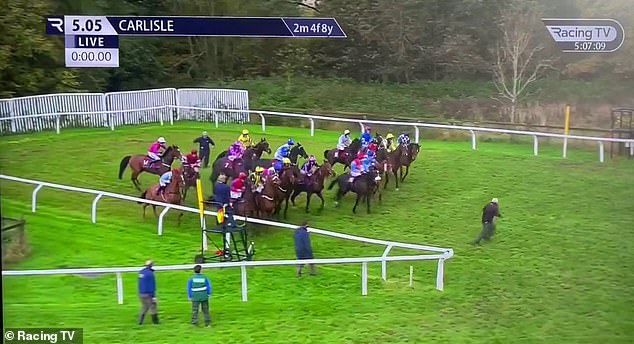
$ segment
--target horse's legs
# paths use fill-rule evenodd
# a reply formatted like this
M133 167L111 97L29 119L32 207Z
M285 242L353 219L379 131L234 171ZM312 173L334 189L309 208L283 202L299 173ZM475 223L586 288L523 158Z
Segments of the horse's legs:
M356 199L355 204L353 208L353 213L356 214L356 212L357 206L361 198L361 194L359 193L358 192Z
M367 214L369 214L371 213L370 209L371 195L371 190L366 190L369 192L366 195L367 212Z
M148 205L149 204L145 203L143 205L143 219L147 218L146 217L146 209Z
M140 173L133 169L132 172L131 176L131 180L135 188L139 191L141 191L140 184L139 180L138 182L138 177Z
M325 205L325 200L322 194L322 191L319 191L321 192L316 193L319 198L320 198L321 202L321 209L324 209Z
M308 191L307 192L307 199L306 203L305 212L308 213L309 211L309 207L310 201L312 194L312 192Z
M405 165L405 169L406 169L405 173L402 177L401 181L403 182L406 176L408 175L409 171L409 165Z
M292 203L293 206L295 206L295 200L299 195L302 192L296 188L294 188L290 199Z
M384 174L385 176L384 190L385 189L386 189L388 185L389 180L389 176L390 170L386 169Z
M289 203L290 193L287 193L286 196L285 200L283 201L285 201L284 218L285 220L287 217L287 212Z
M182 200L184 201L186 198L188 188L187 186L183 188L182 195Z
M156 211L156 206L154 205L152 205L153 210L155 217L158 217L158 215Z
M177 218L177 226L180 226L181 222L181 219L183 216L184 215L183 212L180 212Z
M399 183L398 170L394 170L393 173L394 173L396 188L397 192L399 189Z

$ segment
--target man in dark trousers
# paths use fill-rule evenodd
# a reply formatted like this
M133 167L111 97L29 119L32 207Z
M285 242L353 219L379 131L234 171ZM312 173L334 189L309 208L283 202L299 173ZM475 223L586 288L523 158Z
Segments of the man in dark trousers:
M207 131L204 131L201 137L196 138L192 143L199 143L199 155L203 163L204 168L208 167L210 154L210 146L215 148L215 143L208 135Z
M307 228L309 223L305 220L302 225L295 230L294 239L296 255L297 260L308 259L314 259L314 257L309 235ZM297 267L297 277L301 277L304 264L299 264ZM316 275L316 269L314 264L308 264L311 271L311 275Z
M139 316L138 324L142 325L146 314L149 310L154 324L158 324L159 322L157 311L156 285L155 281L154 270L152 269L153 263L152 259L145 262L145 268L139 272L138 285L138 291L142 306L141 312Z
M479 245L482 239L489 241L493 236L495 232L496 228L495 219L497 217L501 218L502 216L499 211L498 200L497 198L493 198L483 209L482 216L482 230L480 234L476 240L472 242L475 245Z
M198 326L198 316L199 308L202 308L205 321L205 327L209 327L211 322L209 308L209 300L212 290L210 280L205 276L201 274L202 265L196 265L194 268L194 274L188 281L188 298L192 303L192 324Z
M237 227L235 220L233 216L234 212L231 205L230 187L226 183L226 176L222 174L217 178L217 181L214 186L214 194L213 201L220 204L220 206L225 206L225 210L231 227Z

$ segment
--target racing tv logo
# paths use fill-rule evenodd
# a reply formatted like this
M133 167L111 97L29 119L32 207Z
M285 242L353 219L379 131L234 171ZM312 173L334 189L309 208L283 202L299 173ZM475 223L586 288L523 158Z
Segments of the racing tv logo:
M47 16L46 19L46 31L47 35L64 35L64 17L62 16Z
M560 49L564 52L591 53L607 53L616 51L624 44L624 30L621 24L617 21L613 19L571 19L549 18L542 18L543 21L549 33Z

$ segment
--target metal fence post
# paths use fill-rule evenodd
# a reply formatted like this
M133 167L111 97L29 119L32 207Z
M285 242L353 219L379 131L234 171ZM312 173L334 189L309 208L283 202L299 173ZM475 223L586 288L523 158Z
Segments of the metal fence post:
M56 115L56 133L59 134L60 134L60 115L58 115L60 114Z
M120 272L118 272L116 273L117 285L117 290L118 304L123 304L123 287L122 276Z
M535 135L533 136L534 140L534 146L533 148L534 152L534 156L538 156L538 136Z
M34 190L32 193L32 212L36 212L37 194L43 186L44 185L38 185Z
M171 207L165 207L161 213L160 214L158 220L158 235L162 235L163 229L163 219L165 215L170 208Z
M247 302L247 277L246 266L242 265L241 268L241 282L242 296L242 300L243 302Z
M417 145L420 141L420 131L418 126L414 126L415 130L415 143L417 143Z
M472 150L476 150L476 136L474 130L470 130L471 136Z
M103 195L103 194L99 193L95 198L92 203L92 223L96 223L96 210L97 204L100 199Z
M314 120L313 118L308 119L310 120L310 133L311 137L314 136L315 127Z
M363 123L362 122L358 122L358 123L360 126L361 130L361 134L363 134L365 131L365 127Z
M381 263L382 267L382 272L381 270L382 278L385 282L387 278L386 267L387 263L384 259ZM387 257L387 256L392 248L392 246L390 245L388 246L387 246L382 256L383 258Z
M604 143L601 141L599 141L599 159L602 164L604 161Z
M444 288L444 259L442 258L438 260L437 275L436 285L436 289L442 291Z
M563 146L563 158L566 158L567 156L567 148L568 140L567 135L564 139Z
M261 119L261 122L262 132L265 132L266 130L266 121L264 115L260 112L258 113Z
M365 296L367 295L367 262L363 262L362 265L362 295Z

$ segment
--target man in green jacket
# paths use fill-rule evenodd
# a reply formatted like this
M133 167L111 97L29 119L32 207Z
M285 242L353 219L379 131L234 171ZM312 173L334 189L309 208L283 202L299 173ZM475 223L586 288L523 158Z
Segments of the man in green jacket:
M199 308L202 308L205 320L205 326L209 327L211 322L209 308L209 303L208 301L212 291L210 280L205 276L201 274L202 265L196 265L194 269L195 274L188 280L188 297L190 301L192 301L192 325L198 325L198 316Z

